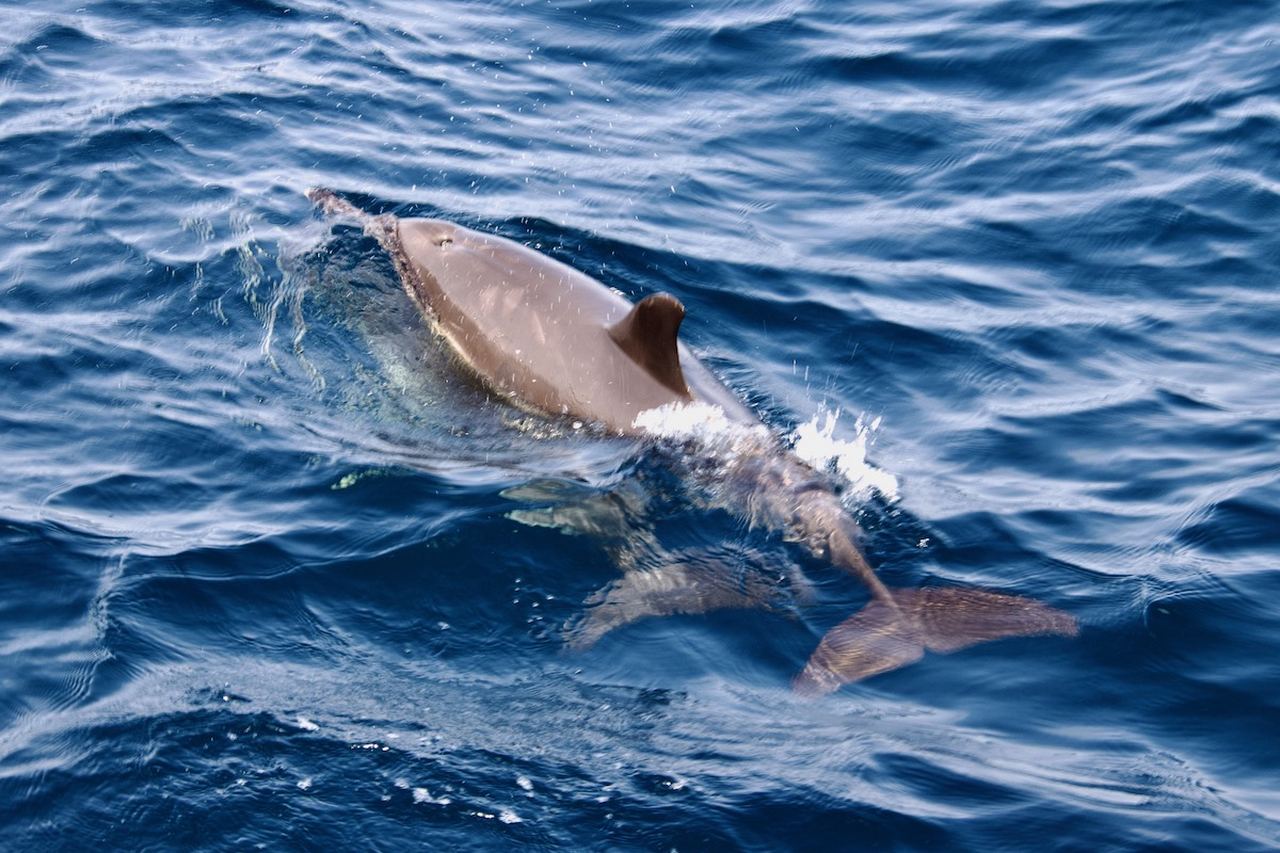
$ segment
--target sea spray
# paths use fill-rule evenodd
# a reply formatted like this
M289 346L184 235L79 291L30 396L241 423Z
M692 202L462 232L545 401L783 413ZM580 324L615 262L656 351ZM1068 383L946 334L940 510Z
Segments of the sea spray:
M859 416L855 421L853 437L841 437L838 430L841 411L824 408L786 435L781 446L790 448L795 455L818 471L833 473L845 484L851 496L866 499L875 491L890 501L898 498L898 481L894 475L875 466L867 458L868 444L881 423L879 417L869 423ZM711 455L736 454L761 449L771 441L767 428L762 425L749 426L731 421L719 407L705 403L695 402L684 404L670 404L641 412L634 421L634 426L657 438L694 442Z
M808 421L797 426L789 436L793 452L818 470L833 469L847 485L853 496L866 499L875 491L891 502L898 497L898 481L894 475L875 466L867 460L867 450L869 442L882 422L879 417L868 423L860 415L855 421L853 438L849 439L837 437L836 432L841 411L822 408Z

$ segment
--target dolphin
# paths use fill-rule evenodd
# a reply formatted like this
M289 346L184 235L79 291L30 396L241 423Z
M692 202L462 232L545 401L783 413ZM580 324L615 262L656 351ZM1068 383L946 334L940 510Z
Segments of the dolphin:
M634 304L590 276L519 243L442 220L369 214L326 188L311 188L306 195L326 213L354 218L389 254L406 290L461 360L493 391L518 407L595 423L616 434L644 435L644 414L663 408L694 404L714 407L728 423L740 427L733 449L696 470L725 484L715 493L721 506L753 525L775 530L860 580L871 600L824 636L791 686L801 695L819 695L917 661L928 651L947 653L988 641L1017 636L1076 636L1079 627L1073 615L1026 597L967 587L888 588L871 567L856 544L860 530L825 477L791 452L677 338L685 308L672 294L654 293ZM571 648L586 648L614 627L651 615L705 612L714 608L750 606L768 599L768 584L726 582L703 560L662 553L658 560L675 564L630 571L622 581L594 597L595 609L565 637ZM640 556L657 554L650 534L642 530L622 537L615 552L624 564L642 565ZM626 524L616 507L614 521Z

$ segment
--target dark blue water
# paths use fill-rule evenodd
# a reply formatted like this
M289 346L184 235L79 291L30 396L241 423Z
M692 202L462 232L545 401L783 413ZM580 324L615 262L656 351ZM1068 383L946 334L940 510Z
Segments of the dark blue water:
M1264 850L1280 845L1280 18L1274 2L915 3L771 2L125 2L32 0L0 10L0 846L12 849L404 849L408 848ZM1039 598L1079 618L1080 637L1007 640L924 661L808 702L787 687L822 635L866 602L860 588L804 553L690 497L673 453L547 422L496 402L454 365L399 287L387 255L351 225L321 221L300 191L332 185L371 210L446 217L536 246L634 297L667 289L688 305L685 339L780 435L815 434L840 410L827 442L849 458L847 503L863 520L868 557L891 585L975 585ZM629 494L630 522L673 547L750 548L812 580L814 603L638 621L583 654L565 654L560 631L619 572L601 538L536 521L539 513Z

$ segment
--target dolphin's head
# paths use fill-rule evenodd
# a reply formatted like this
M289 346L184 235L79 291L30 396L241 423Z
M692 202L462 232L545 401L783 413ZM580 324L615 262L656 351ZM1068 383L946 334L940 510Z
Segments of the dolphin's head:
M405 251L420 261L424 261L452 250L458 243L466 241L468 237L480 236L474 231L444 220L415 218L400 220L399 225L400 238Z
M536 271L531 271L528 251L503 239L443 220L416 219L399 219L398 228L402 251L424 279L432 279L434 293L468 292L474 294L482 291L496 293L537 277ZM441 309L428 298L428 304L437 310Z
M501 241L496 241L485 234L445 220L413 218L399 220L399 237L403 252L419 270L437 281L440 288L447 291L456 286L478 286L493 278L492 267L495 251L499 250Z

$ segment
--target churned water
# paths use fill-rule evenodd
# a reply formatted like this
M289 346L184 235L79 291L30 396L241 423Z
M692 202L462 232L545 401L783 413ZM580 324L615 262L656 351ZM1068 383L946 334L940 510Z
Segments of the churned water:
M0 840L5 849L675 849L1269 850L1280 844L1280 13L1269 2L667 2L663 0L536 2L24 0L0 8ZM706 506L687 490L679 453L510 409L457 369L401 290L386 254L352 225L321 220L301 191L329 185L371 210L444 217L524 242L634 297L665 289L686 303L685 340L771 427L828 470L865 528L868 557L888 583L973 585L1039 598L1078 617L1080 636L1007 640L925 660L809 702L787 686L825 632L865 603L864 590L793 545ZM802 571L812 589L757 609L637 621L572 654L560 632L618 572L605 543L564 519L617 506L636 536L742 556L742 572Z

